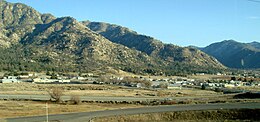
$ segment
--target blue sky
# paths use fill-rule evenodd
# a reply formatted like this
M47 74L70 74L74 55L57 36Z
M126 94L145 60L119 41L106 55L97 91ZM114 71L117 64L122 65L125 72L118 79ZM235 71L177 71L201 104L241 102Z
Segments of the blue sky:
M211 44L209 43L217 42L228 39L233 39L242 42L260 41L260 2L252 2L255 0L6 0L9 2L18 2L27 4L42 13L50 13L58 17L67 16L71 16L80 21L86 20L111 23L124 26L136 31L141 34L149 35L158 39L165 43L170 43L182 46L194 45L197 46L205 46Z

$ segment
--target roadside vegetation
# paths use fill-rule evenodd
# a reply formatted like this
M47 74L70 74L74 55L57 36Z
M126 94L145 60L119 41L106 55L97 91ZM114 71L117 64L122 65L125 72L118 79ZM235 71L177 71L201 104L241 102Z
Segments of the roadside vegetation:
M0 118L9 118L16 117L31 116L46 115L46 101L17 101L11 100L3 101L5 100L0 100ZM130 108L143 107L142 105L119 104L99 103L84 103L78 104L66 103L58 104L54 102L47 102L48 104L48 110L49 114L58 114L76 112L88 112L92 111L109 110L126 108Z
M47 91L51 98L51 100L52 98L54 102L58 103L62 102L62 99L61 98L64 93L64 90L60 87L52 87L54 88L50 89Z
M200 122L225 121L231 122L244 121L259 121L260 119L260 109L242 109L238 110L234 109L235 110L217 110L197 111L193 111L173 112L159 113L143 114L123 116L116 116L108 117L96 118L91 121L96 122L156 122L160 121L167 122L184 122L189 121L196 122Z

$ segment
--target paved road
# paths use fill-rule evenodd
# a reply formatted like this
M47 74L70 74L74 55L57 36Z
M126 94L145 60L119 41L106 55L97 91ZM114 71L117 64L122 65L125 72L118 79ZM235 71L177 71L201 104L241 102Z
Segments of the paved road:
M126 115L135 114L164 112L178 111L195 110L205 110L224 109L240 109L244 108L249 109L260 109L260 103L226 103L222 104L213 104L193 105L182 105L162 106L150 107L138 108L124 109L114 110L100 111L92 112L72 113L68 114L52 115L49 116L49 122L83 122L91 120L91 118L97 117L101 117L117 115ZM37 117L31 117L15 118L11 118L1 121L12 122L42 122L46 121L46 116L35 116Z
M80 96L81 100L92 101L145 101L154 100L163 99L165 98L153 97L122 97L106 96ZM50 100L50 96L48 95L0 95L0 99L19 99L36 100ZM62 100L70 100L71 98L71 96L62 96Z
M124 101L128 102L139 101L152 101L156 100L157 101L169 99L170 98L160 97L141 97L143 96L135 97L126 97L108 96L80 96L80 99L83 101L117 101L121 102ZM19 95L21 94L6 95L0 94L0 99L15 99L32 100L50 100L50 96L48 95ZM219 95L217 96L205 96L201 98L197 97L199 96L194 96L176 97L171 97L172 100L176 100L177 101L191 99L207 100L208 98L217 97L221 97L226 95ZM64 100L66 101L71 99L71 96L62 96L62 100Z

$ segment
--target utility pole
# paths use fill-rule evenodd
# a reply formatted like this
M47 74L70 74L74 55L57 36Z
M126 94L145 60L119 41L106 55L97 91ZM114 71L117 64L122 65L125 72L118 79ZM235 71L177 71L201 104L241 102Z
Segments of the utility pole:
M50 122L47 120L49 120L48 113L48 102L46 102L46 122Z

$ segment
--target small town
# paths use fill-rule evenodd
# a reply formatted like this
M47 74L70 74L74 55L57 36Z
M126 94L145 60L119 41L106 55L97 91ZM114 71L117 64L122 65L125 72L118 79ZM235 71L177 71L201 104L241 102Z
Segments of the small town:
M215 75L216 77L212 79L198 79L200 78L195 79L184 77L177 77L179 76L171 77L161 77L161 79L156 78L152 78L149 76L134 76L118 77L113 75L111 76L106 75L102 76L96 75L92 73L81 73L80 75L76 74L65 74L61 75L53 73L47 73L45 74L41 73L37 73L21 72L20 74L16 74L16 76L1 76L0 83L24 83L47 84L104 84L122 86L140 88L158 88L171 89L194 88L198 88L215 90L219 90L223 88L238 88L243 86L248 87L260 86L260 78L254 77L245 77L237 76L239 77L231 76L224 76L219 73ZM208 74L197 74L197 76L203 76Z
M0 0L0 122L239 122L260 122L260 0L123 0L20 0Z

